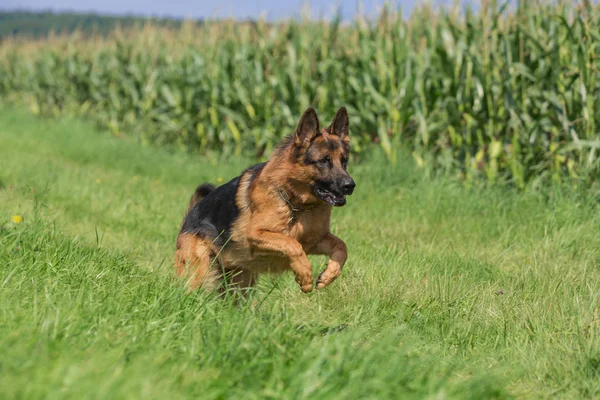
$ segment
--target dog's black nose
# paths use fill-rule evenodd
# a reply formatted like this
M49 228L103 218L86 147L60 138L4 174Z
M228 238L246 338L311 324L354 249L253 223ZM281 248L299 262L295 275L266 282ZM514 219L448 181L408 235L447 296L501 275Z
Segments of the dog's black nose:
M354 181L351 177L349 177L344 179L341 183L341 189L344 195L348 195L352 194L356 185Z

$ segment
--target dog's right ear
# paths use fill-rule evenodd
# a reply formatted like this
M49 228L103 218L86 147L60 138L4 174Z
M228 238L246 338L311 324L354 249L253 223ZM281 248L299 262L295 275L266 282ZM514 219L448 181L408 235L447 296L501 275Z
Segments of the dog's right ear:
M295 134L295 145L301 147L308 147L312 139L319 134L320 128L319 121L315 110L311 107L306 110L303 114L298 124Z

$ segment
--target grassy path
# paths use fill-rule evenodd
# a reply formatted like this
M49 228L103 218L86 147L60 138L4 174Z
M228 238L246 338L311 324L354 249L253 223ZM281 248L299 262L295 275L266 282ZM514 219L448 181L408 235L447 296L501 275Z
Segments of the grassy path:
M187 296L171 279L170 262L179 222L192 189L201 181L223 182L242 171L248 161L228 163L148 148L98 132L82 121L33 119L15 110L0 110L0 353L0 392L7 398L221 398L233 396L248 398L478 398L537 397L592 398L600 396L600 215L597 205L584 195L570 192L516 193L500 189L470 190L442 180L424 180L406 164L391 171L375 160L350 168L359 186L346 207L334 211L334 231L347 241L351 255L342 278L327 290L306 296L299 292L290 276L264 278L250 303L237 307L202 293ZM313 258L315 273L326 260ZM10 222L13 215L23 216L22 224Z

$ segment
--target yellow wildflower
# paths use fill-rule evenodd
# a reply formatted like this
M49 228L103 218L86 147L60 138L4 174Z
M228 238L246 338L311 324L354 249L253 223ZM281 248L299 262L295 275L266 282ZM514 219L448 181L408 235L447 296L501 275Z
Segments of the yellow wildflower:
M222 177L218 177L217 180L218 183L221 183L223 181Z
M96 181L96 183L99 183L97 184L101 183L101 179L99 178L97 178Z
M22 216L18 215L13 215L11 218L12 222L16 224L18 224L22 222Z

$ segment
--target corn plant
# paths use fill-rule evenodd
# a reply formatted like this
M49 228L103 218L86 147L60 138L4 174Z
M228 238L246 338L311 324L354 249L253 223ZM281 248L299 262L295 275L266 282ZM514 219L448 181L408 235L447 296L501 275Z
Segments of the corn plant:
M350 110L355 154L377 144L393 163L401 146L410 149L418 166L436 171L458 172L465 180L484 179L523 187L531 180L560 179L565 176L593 178L598 175L600 143L599 79L600 9L590 2L545 2L522 1L512 8L490 0L476 11L420 7L406 18L400 10L384 9L375 21L358 16L352 23L292 21L271 25L261 21L251 23L217 22L197 26L190 24L176 30L151 26L125 31L117 30L107 38L84 38L76 34L37 40L6 40L0 47L0 96L7 101L25 104L36 114L55 115L68 114L89 116L117 135L132 135L147 143L177 147L196 152L218 151L227 154L268 155L283 135L289 134L302 111L313 104L326 121L343 104Z

